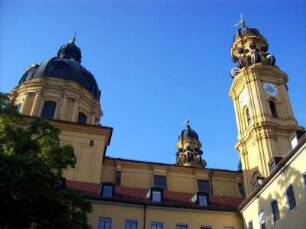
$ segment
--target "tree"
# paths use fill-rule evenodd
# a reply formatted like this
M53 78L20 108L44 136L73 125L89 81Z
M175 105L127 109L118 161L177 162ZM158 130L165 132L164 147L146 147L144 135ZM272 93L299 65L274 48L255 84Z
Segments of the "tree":
M0 93L0 213L0 229L29 228L54 228L58 229L63 228L82 229L88 228L87 221L87 213L91 211L91 204L75 191L64 187L63 170L70 166L74 167L76 160L72 147L68 145L60 145L59 134L59 130L52 126L48 121L37 118L33 119L26 119L18 113L17 109L13 101L9 99L7 95Z

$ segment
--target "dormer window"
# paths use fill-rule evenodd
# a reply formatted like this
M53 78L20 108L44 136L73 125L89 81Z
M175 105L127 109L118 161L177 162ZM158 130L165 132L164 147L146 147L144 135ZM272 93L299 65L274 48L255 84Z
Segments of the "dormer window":
M163 201L163 190L162 188L154 187L152 188L151 188L147 194L147 198L148 198L153 202L159 203Z
M191 201L194 203L196 203L200 206L207 207L209 203L209 194L204 192L198 192L192 197Z
M115 189L114 184L110 183L102 183L101 192L101 196L106 198L110 198L114 197L115 193Z

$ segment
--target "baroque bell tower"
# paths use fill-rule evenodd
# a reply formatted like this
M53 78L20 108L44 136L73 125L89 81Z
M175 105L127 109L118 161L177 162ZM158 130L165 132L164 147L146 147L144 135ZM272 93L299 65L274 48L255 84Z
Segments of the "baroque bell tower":
M269 166L274 159L283 156L289 152L289 137L296 131L301 129L298 125L293 113L289 97L287 84L288 80L288 76L275 65L276 60L274 56L268 52L269 46L268 42L257 29L248 27L242 18L238 25L238 30L231 46L231 55L236 67L232 68L230 73L233 80L229 92L229 94L234 104L238 133L238 141L235 147L239 152L243 171L246 193L249 195L255 187L259 184L258 179L262 179L270 174Z

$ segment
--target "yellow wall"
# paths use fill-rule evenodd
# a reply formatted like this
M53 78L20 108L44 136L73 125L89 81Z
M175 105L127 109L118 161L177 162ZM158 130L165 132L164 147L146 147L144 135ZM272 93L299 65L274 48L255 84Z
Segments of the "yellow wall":
M11 93L16 99L15 103L20 105L20 113L29 116L40 116L42 111L44 102L47 100L51 100L57 103L53 119L75 122L77 121L78 113L83 112L87 117L87 124L98 125L102 112L99 101L89 92L76 82L55 78L43 78L36 78L26 82L16 87Z
M132 161L118 160L109 158L105 158L103 165L102 176L102 181L115 183L115 176L116 170L121 171L121 186L140 188L148 189L154 186L154 175L162 175L166 176L167 184L167 190L171 191L180 192L194 193L198 191L197 183L197 179L204 179L209 180L211 175L213 195L240 196L237 184L238 182L242 182L242 173L238 172L231 172L219 170L215 170L191 168L177 166L156 164L150 163Z
M89 224L91 224L93 229L97 229L98 219L100 217L112 218L112 227L117 229L124 228L125 219L137 220L139 229L145 228L150 229L151 222L162 222L165 229L170 229L175 228L176 224L187 224L189 229L200 229L200 226L212 226L213 229L222 229L225 227L231 227L235 229L242 229L241 220L239 213L218 211L204 210L181 208L170 208L166 207L137 205L132 204L108 202L104 201L92 201L93 210L89 217ZM146 227L143 227L144 223Z
M53 125L61 130L60 135L60 139L62 144L69 144L73 146L75 155L77 159L77 163L74 168L70 168L64 171L64 175L67 180L79 181L100 184L102 180L101 175L102 166L103 162L103 155L104 155L106 146L108 145L111 133L111 129L98 126L92 126L77 124L76 123L62 122L53 120L51 122ZM89 145L91 140L93 141L93 146Z
M306 173L306 169L305 165L306 159L306 143L299 150L291 159L269 182L241 211L246 224L252 220L253 222L254 228L260 228L258 215L261 210L264 210L266 218L266 222L267 228L290 228L301 229L305 228L306 222L305 211L306 213L306 188L303 183L302 175ZM286 194L286 189L292 184L297 205L293 210L289 211ZM270 203L273 199L277 199L280 215L280 219L277 223L273 223L272 213Z

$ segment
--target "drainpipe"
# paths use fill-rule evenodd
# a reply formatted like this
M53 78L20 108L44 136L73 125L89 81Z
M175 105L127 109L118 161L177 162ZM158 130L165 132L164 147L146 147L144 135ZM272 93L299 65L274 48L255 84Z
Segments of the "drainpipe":
M147 205L145 204L143 204L144 208L143 222L143 229L145 229L146 225L146 217Z
M211 195L213 195L213 185L212 181L213 171L209 171L208 175L211 192Z

